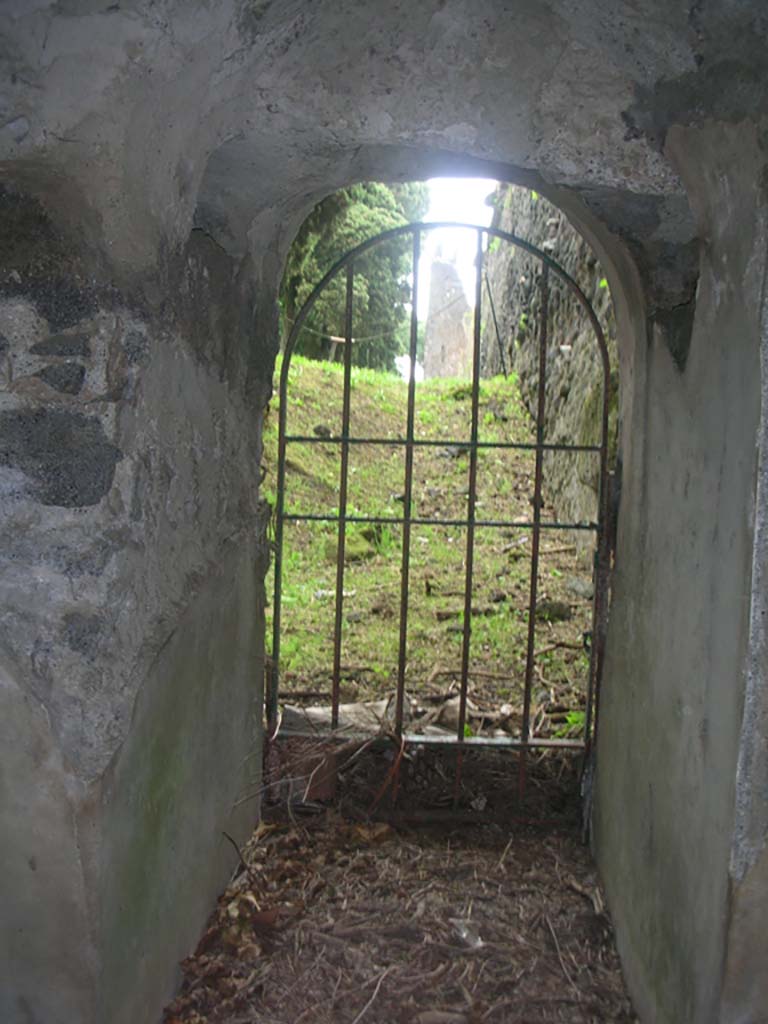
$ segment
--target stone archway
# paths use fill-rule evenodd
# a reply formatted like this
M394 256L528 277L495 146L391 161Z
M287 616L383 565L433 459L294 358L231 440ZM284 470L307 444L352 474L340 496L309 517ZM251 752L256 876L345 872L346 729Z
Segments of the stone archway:
M266 556L258 494L259 416L267 395L276 338L272 306L284 254L295 229L318 198L354 180L410 178L467 169L531 185L565 210L607 267L621 332L624 485L598 782L597 849L634 998L646 1020L737 1021L766 1002L753 935L765 906L765 811L756 796L766 772L761 578L763 503L761 348L764 344L766 27L757 2L734 11L677 5L521 4L442 2L385 10L362 3L251 2L99 5L77 0L67 5L9 3L2 11L4 90L0 150L3 180L0 300L4 382L0 458L4 515L2 837L8 868L0 884L7 955L0 983L2 1018L12 1021L127 1020L161 1002L228 863L220 828L245 829L254 807L239 804L259 742L247 723L260 682L260 589Z

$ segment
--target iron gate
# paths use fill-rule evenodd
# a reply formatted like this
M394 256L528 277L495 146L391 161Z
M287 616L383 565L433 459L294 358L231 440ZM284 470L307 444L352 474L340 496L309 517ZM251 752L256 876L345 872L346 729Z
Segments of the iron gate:
M338 737L343 622L346 530L349 523L396 525L402 529L399 633L393 735L402 750L409 745L440 744L458 749L457 767L463 750L479 747L503 747L519 752L521 796L525 786L526 754L533 749L560 748L587 751L596 736L600 685L605 641L610 558L608 445L611 381L609 353L599 320L580 287L550 255L517 236L494 228L450 222L408 224L385 232L360 244L337 261L316 286L294 322L284 352L279 385L279 437L275 521L275 573L272 658L267 683L267 717L269 740L274 740L278 731L284 530L286 523L306 521L337 523L337 548L331 694L331 740ZM521 734L517 737L487 737L466 735L472 623L472 583L476 528L512 528L531 530L531 565ZM414 427L418 325L418 272L423 234L445 228L473 230L476 234L475 303L472 336L471 420L469 440L416 438ZM404 728L404 704L408 646L409 583L412 526L431 524L460 526L466 529L464 596L458 719L455 735L435 737L409 732ZM563 739L534 735L531 725L540 547L542 533L549 530L588 530L595 535L591 640L583 734L579 737ZM484 239L498 239L525 252L540 264L538 283L541 313L538 337L538 380L535 442L485 442L478 437ZM355 264L362 255L392 239L410 235L412 240L412 279L406 434L398 439L350 436L351 387ZM547 369L550 275L554 275L575 297L590 322L599 354L602 383L599 444L556 444L545 441L544 424ZM309 314L324 289L343 273L345 286L345 328L343 342L343 390L341 435L335 437L289 433L288 382L293 351ZM524 449L536 453L531 520L486 520L477 516L478 451L485 447ZM352 445L399 445L405 452L402 516L365 516L348 513L349 456ZM598 512L596 523L543 521L542 483L545 452L590 452L599 461ZM466 517L450 519L413 515L414 451L425 445L453 446L469 455ZM337 514L293 513L285 508L286 463L289 444L337 445L341 450ZM497 315L489 295L494 323Z

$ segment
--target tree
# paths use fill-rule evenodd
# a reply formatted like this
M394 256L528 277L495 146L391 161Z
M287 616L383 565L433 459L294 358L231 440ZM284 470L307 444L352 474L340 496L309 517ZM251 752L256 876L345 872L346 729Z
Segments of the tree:
M370 182L352 186L331 195L317 205L302 226L290 249L280 293L283 334L285 338L303 304L325 272L345 253L367 239L387 230L422 218L428 204L428 192L425 183L389 184ZM356 261L353 315L353 335L357 340L352 351L353 362L358 365L395 371L395 357L407 349L411 262L411 239L405 236L382 243ZM345 293L345 276L342 272L321 294L305 324L307 329L301 337L301 353L310 357L326 358L331 348L331 337L344 335Z

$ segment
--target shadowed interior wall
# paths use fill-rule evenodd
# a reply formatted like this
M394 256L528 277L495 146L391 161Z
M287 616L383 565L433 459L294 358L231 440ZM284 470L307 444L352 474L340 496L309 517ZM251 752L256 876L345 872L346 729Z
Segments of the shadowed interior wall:
M662 1022L759 1020L760 1002L753 1002L746 1017L720 1013L722 966L726 951L736 774L742 718L752 584L751 570L760 396L759 322L766 249L757 186L764 159L751 132L721 129L677 134L674 143L697 215L703 244L693 332L684 371L675 364L660 328L649 328L644 360L636 362L642 399L624 426L624 483L598 751L595 848L613 912L623 963L642 1019ZM721 154L721 163L705 161L713 153Z
M152 666L135 709L130 737L104 783L102 797L105 809L101 857L102 944L106 955L103 969L110 982L103 994L99 1018L120 1024L135 1021L134 993L138 988L148 1005L161 1005L168 995L168 978L157 970L155 949L169 950L169 962L176 964L189 953L189 940L210 912L221 887L222 878L232 866L232 848L221 833L246 838L259 810L258 706L262 696L258 678L242 667L261 664L260 620L263 614L261 573L265 570L253 536L224 545L217 561Z

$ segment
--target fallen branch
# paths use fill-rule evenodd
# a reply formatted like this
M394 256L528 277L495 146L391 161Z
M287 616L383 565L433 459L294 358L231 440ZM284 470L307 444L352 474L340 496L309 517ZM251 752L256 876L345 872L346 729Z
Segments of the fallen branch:
M470 669L467 673L468 677L507 680L514 680L516 676L509 673L497 673L481 670ZM428 684L442 676L461 676L461 669L442 669L440 670L433 670L427 680Z
M556 641L534 652L535 656L538 657L544 654L549 653L557 649L564 649L582 651L584 647L583 643L574 643L562 641Z

